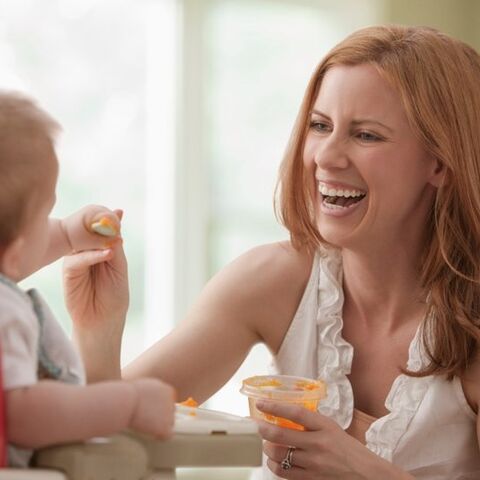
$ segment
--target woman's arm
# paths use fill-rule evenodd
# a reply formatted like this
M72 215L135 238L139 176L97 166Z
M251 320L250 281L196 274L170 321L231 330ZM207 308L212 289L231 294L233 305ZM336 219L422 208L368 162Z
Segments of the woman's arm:
M287 243L276 243L255 248L243 255L219 272L207 285L185 319L180 325L123 370L124 377L130 379L148 376L159 378L175 386L179 399L191 396L201 403L222 386L240 365L254 344L264 342L273 352L277 351L297 308L308 280L313 257L295 250ZM69 291L79 291L77 285L83 285L84 294L67 303L75 326L75 335L81 345L84 359L91 353L96 356L119 348L120 338L115 318L109 315L109 310L120 312L118 308L112 307L108 310L92 309L88 293L92 291L91 276L91 267L86 260L85 254L66 258L66 296L70 297ZM118 355L113 358L106 354L103 359L97 358L89 372L89 380L111 378L118 369ZM116 295L116 305L121 302L122 281L113 289L108 286L111 276L105 276L98 291L106 301ZM121 279L121 267L113 270Z
M38 448L55 444L83 440L96 436L110 435L129 428L164 438L172 433L174 406L174 389L155 379L143 379L134 382L118 381L104 382L86 386L74 386L55 381L42 381L30 386L5 391L8 435L9 442L22 448Z
M273 353L277 351L295 313L306 285L311 268L312 258L296 251L287 243L276 243L255 248L237 259L212 278L203 291L183 322L170 333L123 370L124 378L132 379L147 375L159 378L175 386L180 398L192 397L201 403L222 387L239 367L255 343L264 342Z

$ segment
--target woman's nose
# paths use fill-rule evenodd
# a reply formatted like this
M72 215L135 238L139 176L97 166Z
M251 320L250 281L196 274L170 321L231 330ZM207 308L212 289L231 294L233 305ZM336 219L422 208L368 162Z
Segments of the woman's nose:
M349 163L345 142L341 139L332 134L332 135L320 142L314 152L314 162L319 168L326 169L336 169L334 168L342 169L347 167Z

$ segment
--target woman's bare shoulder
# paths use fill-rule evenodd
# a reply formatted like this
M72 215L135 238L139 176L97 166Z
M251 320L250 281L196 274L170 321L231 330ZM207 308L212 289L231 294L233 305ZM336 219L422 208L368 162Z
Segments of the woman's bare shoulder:
M295 303L307 285L313 259L312 255L295 249L287 242L280 242L255 247L241 255L223 268L211 278L199 297L201 309L215 310L226 312L228 317L235 321L240 317L244 323L246 315L256 325L261 323L265 312L267 316L271 310L283 309L291 303Z
M278 349L298 307L309 279L313 261L313 255L306 251L297 250L287 241L258 246L243 254L226 267L219 275L217 280L223 283L221 289L225 293L230 292L230 299L235 298L234 302L238 301L249 314L250 328L256 332L259 338L263 341L274 351Z
M309 252L295 249L290 242L284 241L258 246L244 253L231 263L227 268L235 274L241 276L243 280L249 280L264 294L272 289L274 294L276 290L284 285L292 286L296 284L305 285L308 280L313 260L313 255Z

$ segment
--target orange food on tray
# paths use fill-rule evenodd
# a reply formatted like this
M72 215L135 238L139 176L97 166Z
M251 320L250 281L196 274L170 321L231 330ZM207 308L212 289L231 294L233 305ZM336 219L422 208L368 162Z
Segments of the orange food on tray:
M179 403L181 405L191 407L198 407L198 402L196 401L191 397L189 397L189 398Z

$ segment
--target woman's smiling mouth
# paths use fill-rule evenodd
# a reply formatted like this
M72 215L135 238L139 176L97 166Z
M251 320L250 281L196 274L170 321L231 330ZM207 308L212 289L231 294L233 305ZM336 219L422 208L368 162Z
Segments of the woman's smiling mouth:
M329 210L333 213L334 211L339 213L348 209L349 210L354 206L358 205L366 196L366 192L350 187L333 187L319 181L318 190L322 197L322 207Z

